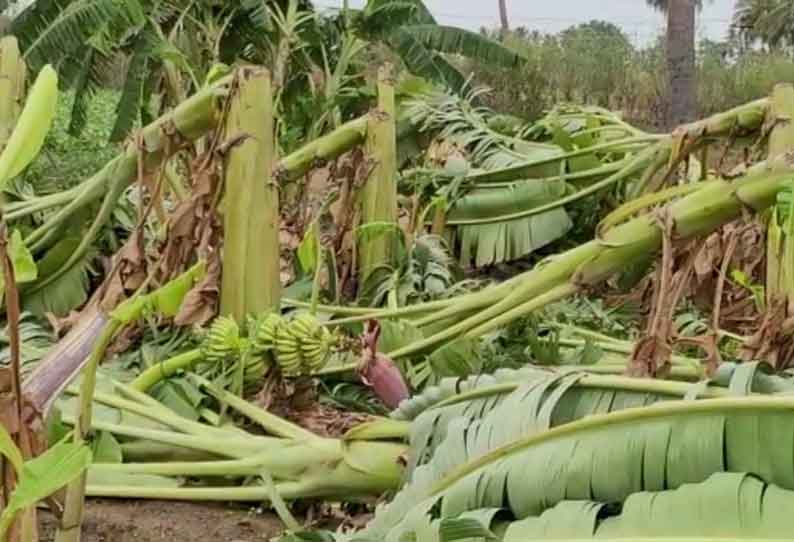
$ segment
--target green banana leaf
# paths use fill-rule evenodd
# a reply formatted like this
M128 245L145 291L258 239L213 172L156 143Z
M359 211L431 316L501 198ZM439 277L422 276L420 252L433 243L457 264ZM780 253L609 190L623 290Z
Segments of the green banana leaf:
M523 542L531 540L566 540L570 542L589 540L660 540L669 541L678 540L719 541L723 542L753 540L791 540L790 514L794 507L794 492L767 483L749 474L720 473L699 484L686 484L673 491L635 493L628 498L620 509L611 508L606 504L581 501L565 501L538 517L529 518L509 524L504 534L503 542Z
M564 236L572 228L572 222L564 209L557 209L524 218L511 219L511 215L548 204L563 197L566 192L566 183L555 181L534 181L517 184L506 188L475 190L453 203L448 212L447 223L456 230L454 236L460 246L460 260L462 265L468 265L472 260L477 267L515 260L524 257Z
M12 460L18 476L18 482L0 516L0 540L5 540L5 535L18 513L34 505L41 500L51 495L79 476L91 462L91 450L86 446L66 441L60 442L36 458L21 464L21 455L13 444L5 429L0 426L0 453Z
M647 406L660 402L688 398L711 398L746 395L753 393L777 393L794 391L794 381L766 373L763 365L757 363L739 365L725 362L712 380L694 384L670 381L637 379L617 376L588 375L584 372L554 372L534 367L528 367L516 370L502 369L491 375L480 375L465 379L444 379L439 386L428 388L425 392L406 401L391 415L397 420L412 420L410 434L411 447L408 466L408 473L434 456L437 447L444 441L449 425L460 418L470 421L481 420L514 395L521 397L531 391L542 395L542 408L551 409L551 427L556 427L588 416ZM554 393L559 388L564 388L564 393ZM567 384L573 378L573 385Z
M551 368L530 365L517 369L499 369L491 374L479 374L462 378L445 378L437 385L431 387L405 401L390 414L393 419L413 421L428 410L437 407L445 407L494 395L505 395L514 391L520 384L552 377L560 372L571 372L560 368ZM768 365L761 363L742 363L724 362L711 378L688 388L690 392L702 395L710 388L718 387L730 389L734 395L786 393L794 393L794 379L774 374ZM666 394L672 397L682 397L679 392L685 383L660 380L649 381L642 379L618 379L608 376L591 375L593 382L601 383L604 387L619 388L626 392L631 390L619 387L627 382L637 382L669 390ZM588 367L580 367L575 372L588 373Z
M621 505L588 501L564 501L539 516L516 521L506 519L501 509L485 509L467 512L456 518L433 519L428 516L402 534L406 537L425 535L421 540L465 540L469 542L485 542L492 539L501 542L517 542L561 540L572 542L595 540L615 541L619 540L681 542L731 542L791 539L788 515L794 504L794 493L766 483L750 474L738 473L720 473L699 484L687 484L676 490L634 493ZM358 542L373 539L353 537Z
M16 125L0 157L0 189L4 189L10 179L18 175L29 165L38 154L43 144L55 116L58 96L58 79L57 74L51 66L46 65L41 71L29 93L28 98Z
M566 500L593 500L601 502L622 502L636 492L675 489L689 483L699 483L720 472L751 472L785 489L794 491L794 398L788 396L761 396L669 402L594 416L552 428L554 405L577 380L566 376L546 398L537 386L520 389L481 420L454 419L447 429L447 436L429 463L417 468L412 479L387 507L377 514L368 530L389 539L432 509L439 509L442 517L455 517L464 512L484 508L506 508L518 519L536 516Z

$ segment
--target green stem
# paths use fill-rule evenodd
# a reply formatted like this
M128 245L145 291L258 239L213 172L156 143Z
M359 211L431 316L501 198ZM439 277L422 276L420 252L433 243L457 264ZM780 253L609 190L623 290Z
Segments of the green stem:
M682 185L674 186L666 189L641 196L626 203L613 211L600 222L597 228L600 236L611 228L621 223L629 218L636 213L651 206L666 202L674 198L688 195L710 184L706 182L695 182Z
M472 338L480 337L485 334L511 322L517 319L528 315L537 310L555 302L575 294L578 290L576 286L572 284L563 284L533 299L528 302L502 314L486 323L467 332L466 336Z
M87 440L92 426L93 400L96 384L96 373L99 365L116 332L120 329L121 325L117 320L111 320L105 326L93 349L92 353L84 370L79 399L80 408L74 431L73 439L76 444L83 444ZM56 537L56 542L79 542L84 510L84 506L86 482L86 473L84 472L73 482L67 487L64 510Z
M146 392L160 382L169 378L184 370L190 368L197 362L202 359L203 355L200 349L193 350L181 353L169 359L151 366L136 377L129 385L134 389L141 392Z
M475 174L468 177L467 181L475 183L506 182L528 177L526 176L539 166L550 165L574 158L591 155L596 152L614 151L616 148L627 145L641 145L655 143L665 136L643 136L622 139L585 148L521 164L500 170Z
M207 436L198 436L117 424L99 421L93 421L92 428L97 431L106 431L117 435L161 443L173 446L211 453L215 455L237 459L261 452L269 446L278 446L281 441L277 438L248 436L225 436L220 439L217 435ZM71 423L76 421L69 416L64 416L65 423Z
M26 217L34 213L46 210L58 206L67 204L75 199L78 190L70 189L65 191L20 202L10 203L3 206L3 214L7 220L14 220Z
M631 159L627 158L616 162L602 165L588 170L570 173L538 179L527 179L523 181L500 182L476 184L472 187L476 189L490 189L509 188L513 186L518 182L561 181L572 182L590 179L596 177L600 177L618 172L625 166L630 163Z
M659 249L662 239L661 231L657 222L652 216L641 216L614 228L606 234L604 240L595 240L547 259L532 270L515 278L516 283L506 295L497 295L499 290L488 289L477 294L491 299L490 307L432 336L391 353L392 358L408 356L432 347L485 324L511 310L565 283L574 282L578 285L593 285L621 270L628 264ZM748 177L734 182L716 181L673 203L667 207L676 225L676 234L683 239L707 233L721 225L734 219L747 209L761 210L772 204L778 192L793 175L787 172L774 172Z
M521 219L545 213L576 202L595 194L602 190L627 178L646 167L651 156L655 152L653 147L643 151L616 173L579 191L550 203L515 213L493 217L477 219L448 219L447 225L452 226L487 224Z
M190 374L189 378L204 390L223 403L227 404L231 407L258 424L267 431L275 436L302 441L308 441L317 440L319 437L313 433L255 406L235 395L214 385L207 380L195 374Z

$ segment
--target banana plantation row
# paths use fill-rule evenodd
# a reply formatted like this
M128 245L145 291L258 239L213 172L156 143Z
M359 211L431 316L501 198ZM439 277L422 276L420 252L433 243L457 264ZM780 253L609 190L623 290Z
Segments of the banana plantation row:
M41 505L58 517L58 542L78 542L87 497L265 503L284 521L284 540L558 540L622 539L777 540L785 538L794 499L794 383L789 373L794 327L794 85L778 85L771 96L662 134L647 134L606 109L561 105L533 124L480 107L481 90L460 96L382 65L365 114L324 130L291 153L279 152L279 87L270 71L255 65L216 70L196 93L128 138L120 155L79 185L52 193L26 184L20 175L38 156L54 118L59 93L57 71L46 65L26 92L26 65L13 38L0 42L0 121L5 129L0 168L5 329L0 357L0 446L4 478L0 531L8 540L35 541ZM292 504L311 500L378 505L366 528L309 533L303 528ZM100 258L95 249L108 230L118 230L123 201L134 201L133 219L116 250ZM46 314L62 336L53 342L40 322Z

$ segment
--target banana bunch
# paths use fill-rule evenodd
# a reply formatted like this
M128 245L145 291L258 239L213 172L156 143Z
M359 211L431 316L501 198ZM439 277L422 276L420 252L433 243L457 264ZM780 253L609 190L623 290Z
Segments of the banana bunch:
M290 319L285 319L275 314L270 314L261 319L258 325L255 340L255 347L261 352L271 352L284 375L291 377L303 375L322 369L326 364L329 356L336 342L334 336L312 315L308 313L301 313Z
M215 319L211 325L202 343L202 351L207 362L214 363L219 363L240 355L242 347L242 340L239 327L233 318L226 316L222 316Z
M258 386L267 370L267 364L264 358L252 351L252 345L250 340L242 335L241 329L232 317L222 316L215 319L204 336L201 346L204 359L197 367L199 374L217 383L227 381L232 382L236 378L232 376L243 370L243 386ZM240 367L241 362L245 367Z

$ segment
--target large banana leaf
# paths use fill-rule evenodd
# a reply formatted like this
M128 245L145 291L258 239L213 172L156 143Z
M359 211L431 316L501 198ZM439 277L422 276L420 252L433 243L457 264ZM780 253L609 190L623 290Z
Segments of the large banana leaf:
M479 34L458 28L433 24L424 24L422 25L412 25L405 29L429 49L441 53L464 56L490 66L499 66L507 68L515 68L524 63L526 59L514 51L494 41Z
M383 37L383 41L389 44L401 58L410 72L421 77L440 84L455 92L459 92L465 88L465 79L462 74L439 54L427 48L420 40L405 27L399 27L390 31Z
M531 540L566 540L570 542L589 540L695 540L702 541L791 540L790 514L794 507L794 493L766 483L748 474L720 473L699 484L688 484L672 491L635 493L629 497L621 508L616 509L604 504L584 501L565 501L542 515L511 523L506 529L502 542L523 542Z
M456 228L455 236L460 245L460 259L463 266L473 262L478 267L519 259L563 237L572 228L572 222L563 208L557 209L527 217L516 218L512 216L555 201L563 197L566 191L566 183L557 181L531 181L500 189L475 190L455 202L449 210L447 224Z
M562 374L532 367L515 370L503 369L491 376L479 376L464 380L450 379L401 405L392 416L399 419L411 419L409 473L434 456L437 447L443 443L450 425L460 418L470 421L481 420L507 401L523 400L530 393L540 396L538 408L551 412L550 427L556 427L588 416L647 406L659 402L687 398L713 398L761 393L794 392L794 382L758 370L760 364L747 364L740 366L726 362L720 369L713 380L696 384L668 381L640 379L617 376L588 375L583 372Z
M750 474L734 473L720 473L699 484L687 484L676 490L657 492L644 492L631 495L622 506L590 501L564 501L539 516L517 521L506 521L498 509L486 509L468 512L457 518L434 519L429 517L404 535L430 535L427 540L482 542L493 540L504 542L524 542L540 540L564 540L568 542L599 540L666 541L731 542L791 539L788 517L794 503L794 493L766 483ZM365 538L353 538L362 542Z
M682 391L687 389L690 396L713 397L709 392L717 388L720 395L729 390L733 395L787 393L794 393L794 380L770 373L770 368L764 364L756 363L739 364L728 362L720 365L713 377L696 385L659 380L617 378L608 376L590 375L571 391L583 391L587 389L612 389L623 392L639 391L676 398L683 397ZM456 405L466 404L496 395L503 397L516 390L519 386L530 382L555 378L559 370L534 366L528 366L518 369L500 369L492 374L479 374L463 378L445 378L438 385L429 387L422 392L401 403L399 407L391 413L391 417L400 420L414 420L427 411L433 409L447 409ZM579 372L588 373L588 366L577 368Z
M785 489L794 489L794 397L750 397L668 402L596 416L551 428L555 401L551 396L546 402L537 388L527 388L523 394L515 393L479 422L458 418L450 424L446 438L429 463L416 469L412 481L399 493L391 504L378 513L369 530L389 540L436 506L443 517L455 517L464 512L484 508L507 508L518 519L536 516L566 500L593 500L601 502L623 502L633 493L680 488L683 484L701 482L719 472L751 472ZM550 393L560 397L576 380L568 378Z

